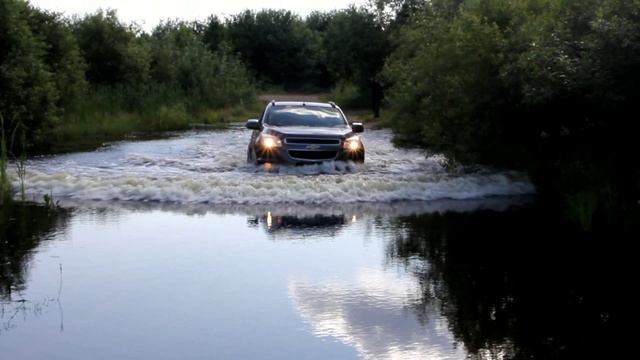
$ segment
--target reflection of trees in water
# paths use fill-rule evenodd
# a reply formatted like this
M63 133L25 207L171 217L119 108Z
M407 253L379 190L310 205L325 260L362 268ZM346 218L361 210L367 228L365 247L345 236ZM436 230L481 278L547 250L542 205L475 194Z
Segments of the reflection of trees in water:
M52 210L45 207L33 204L11 204L0 207L0 300L11 300L12 293L23 290L27 276L32 254L42 241L48 239L52 233L64 228L69 217L68 211L58 209Z
M532 209L503 213L487 211L463 214L429 214L399 218L398 226L402 229L387 249L388 256L395 261L408 262L414 256L427 258L428 265L414 270L420 280L423 290L422 304L417 306L418 313L425 313L429 304L440 303L442 313L447 317L456 338L463 342L472 356L480 359L493 358L524 358L547 359L580 357L587 358L610 358L621 350L621 325L622 308L620 293L625 285L623 278L629 274L623 267L624 251L617 247L624 241L614 241L613 237L600 237L575 233L551 221Z

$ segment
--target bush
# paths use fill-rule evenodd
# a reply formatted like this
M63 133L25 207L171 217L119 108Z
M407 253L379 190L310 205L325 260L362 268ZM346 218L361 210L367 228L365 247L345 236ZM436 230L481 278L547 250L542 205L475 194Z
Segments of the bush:
M465 163L481 163L529 170L542 192L566 199L565 205L578 209L576 219L590 218L589 214L608 213L622 209L637 209L637 200L640 196L640 161L635 154L635 137L638 132L637 109L640 93L640 2L617 0L579 3L556 0L488 1L466 0L457 7L440 7L444 3L453 4L457 1L441 1L430 6L399 31L397 48L387 63L385 73L394 83L390 96L395 116L392 124L398 142L424 146L445 153L452 159ZM587 171L582 171L583 164L589 164Z
M334 101L340 106L344 108L359 109L364 108L368 108L370 104L368 94L359 87L348 81L340 81L336 85L327 96L328 101Z

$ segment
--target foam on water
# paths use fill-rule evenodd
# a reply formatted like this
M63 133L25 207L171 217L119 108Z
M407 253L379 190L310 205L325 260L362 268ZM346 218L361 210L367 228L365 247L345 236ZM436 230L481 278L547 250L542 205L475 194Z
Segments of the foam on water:
M368 202L388 202L408 200L427 201L446 199L461 200L531 194L535 189L525 175L514 172L498 172L482 169L449 171L443 165L442 156L426 157L422 151L395 148L391 142L391 133L386 130L372 130L365 133L364 140L367 151L366 163L334 162L304 166L254 166L246 164L246 148L250 132L237 125L229 130L183 134L175 138L161 140L117 143L93 152L79 153L33 159L28 162L25 183L28 197L38 200L45 194L53 194L54 198L71 200L152 202L183 204L268 204L285 203L318 204Z

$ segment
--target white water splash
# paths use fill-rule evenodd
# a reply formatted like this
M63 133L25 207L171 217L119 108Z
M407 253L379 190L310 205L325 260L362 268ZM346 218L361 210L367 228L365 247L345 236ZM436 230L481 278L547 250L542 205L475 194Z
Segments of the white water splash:
M229 130L183 134L177 138L161 140L117 143L94 152L78 153L29 160L27 165L26 192L30 198L38 200L45 194L52 194L54 198L72 200L153 202L189 205L196 204L273 204L280 203L321 204L366 202L429 201L446 199L463 200L502 196L526 195L534 192L534 188L526 176L515 172L493 172L481 169L470 172L450 172L443 165L442 156L427 157L419 150L396 149L391 142L391 133L386 130L367 131L364 137L367 154L366 163L334 162L304 166L254 166L246 164L246 150L250 132L237 125Z

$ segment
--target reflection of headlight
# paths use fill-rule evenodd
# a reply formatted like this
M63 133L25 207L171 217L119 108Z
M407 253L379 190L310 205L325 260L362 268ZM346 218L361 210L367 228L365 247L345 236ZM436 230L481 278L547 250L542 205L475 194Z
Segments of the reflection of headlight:
M344 148L351 151L356 151L360 149L360 140L358 136L352 136L354 137L347 138L344 142Z
M276 147L280 147L282 144L281 140L275 136L263 134L259 137L258 141L263 147L267 149L271 149Z

